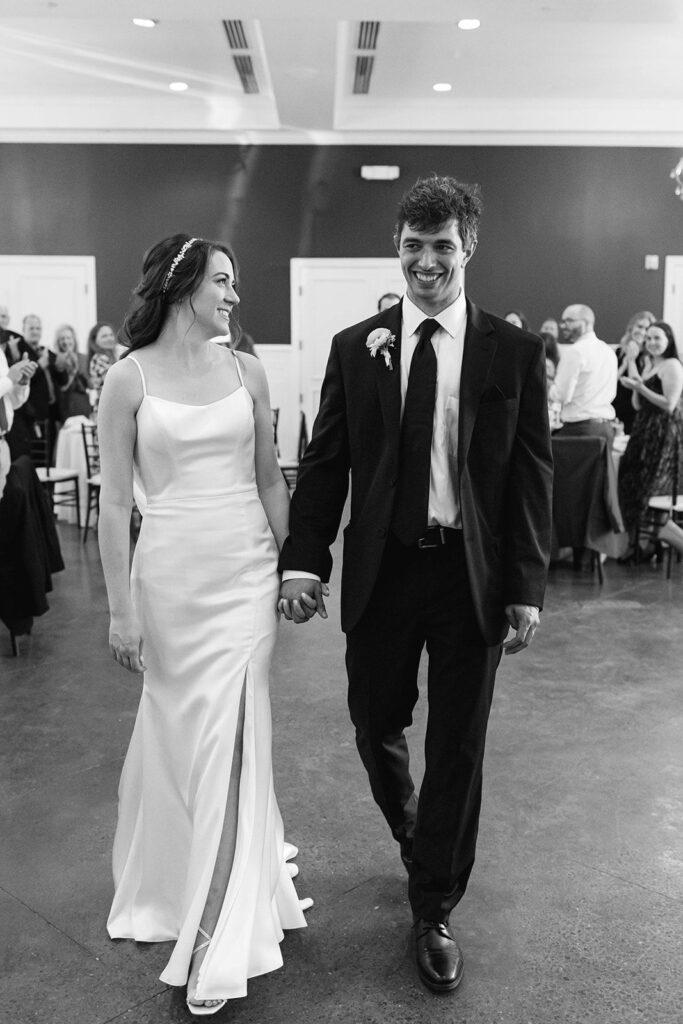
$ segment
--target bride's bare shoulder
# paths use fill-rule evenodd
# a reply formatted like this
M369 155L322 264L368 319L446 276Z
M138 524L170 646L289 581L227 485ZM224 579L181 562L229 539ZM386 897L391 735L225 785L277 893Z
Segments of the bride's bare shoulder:
M143 394L142 377L140 368L130 356L119 360L109 368L105 377L101 396L106 399L124 399L130 402L139 404Z

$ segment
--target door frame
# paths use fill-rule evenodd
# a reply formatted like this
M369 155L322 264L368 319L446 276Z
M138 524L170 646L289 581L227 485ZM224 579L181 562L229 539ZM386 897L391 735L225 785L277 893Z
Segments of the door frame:
M78 268L84 278L85 290L84 310L86 318L80 323L74 323L78 339L79 351L85 352L87 348L87 336L90 329L97 321L96 259L93 255L48 255L15 255L2 253L0 257L0 302L9 306L12 311L16 311L20 301L15 289L15 271L38 265L47 271L51 268ZM35 303L36 309L20 310L21 317L33 312L39 313L39 304ZM51 347L50 326L44 337L44 343ZM13 329L17 326L13 320ZM42 316L45 326L44 312Z
M399 294L403 294L405 287L398 257L341 257L319 258L291 258L290 263L290 294L292 361L291 371L292 377L292 398L297 408L306 412L309 436L312 429L312 421L308 422L311 411L308 407L307 384L302 378L304 360L302 355L303 345L303 305L301 301L305 272L311 268L344 270L345 267L357 273L360 269L385 271L401 280Z
M679 297L679 303L675 299L677 283L683 283L683 255L666 255L665 259L662 313L664 321L671 323L676 339L679 358L683 359L683 294ZM679 322L672 323L677 306L680 311Z

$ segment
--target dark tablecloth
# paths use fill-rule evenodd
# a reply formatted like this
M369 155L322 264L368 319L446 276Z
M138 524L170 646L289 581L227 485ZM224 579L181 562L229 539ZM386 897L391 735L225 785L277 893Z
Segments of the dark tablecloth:
M552 447L554 462L553 509L553 532L557 546L583 547L613 555L615 534L622 534L624 530L623 520L619 509L616 468L605 438L592 436L568 436L552 438Z

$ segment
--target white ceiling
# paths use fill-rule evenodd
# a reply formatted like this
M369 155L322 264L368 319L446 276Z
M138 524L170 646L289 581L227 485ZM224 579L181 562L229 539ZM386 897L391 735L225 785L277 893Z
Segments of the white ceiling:
M71 0L0 0L0 141L226 142L352 144L539 144L683 146L683 0L419 0ZM369 93L353 95L360 21L379 22ZM237 73L223 21L241 21L259 92L247 96ZM467 33L455 23L464 17L479 17L481 28ZM154 30L134 27L133 16L158 19ZM188 91L174 94L168 87L171 81L186 81ZM451 82L452 92L436 94L434 82Z

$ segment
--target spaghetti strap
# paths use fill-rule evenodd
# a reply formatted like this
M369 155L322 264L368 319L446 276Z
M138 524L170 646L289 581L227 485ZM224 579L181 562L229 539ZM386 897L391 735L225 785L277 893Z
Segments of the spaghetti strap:
M239 358L237 356L236 352L232 349L232 353L234 357L239 378L241 386L244 387L244 381L243 377Z
M147 396L146 380L141 366L137 359L133 356L127 356L138 368L140 375L142 384L143 392L143 396Z

